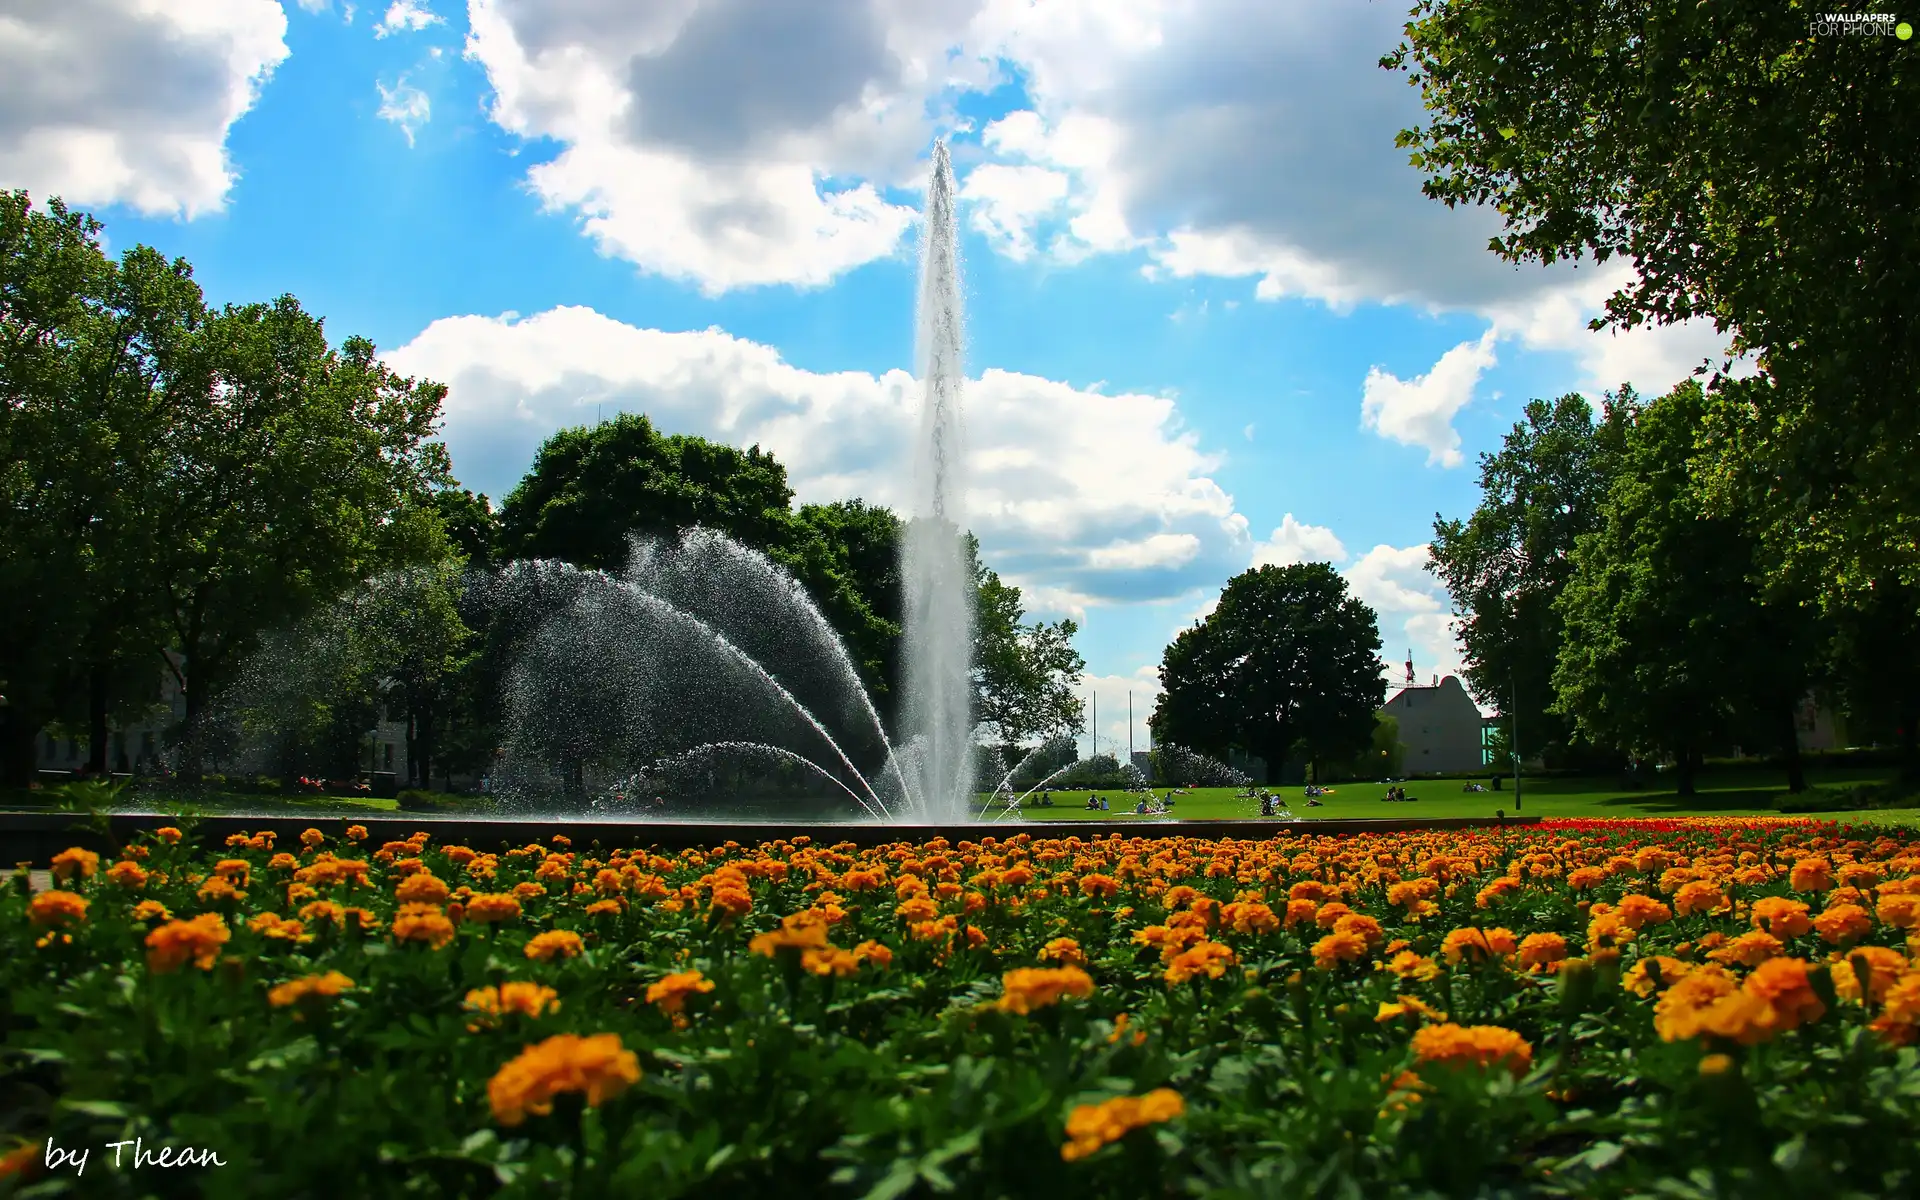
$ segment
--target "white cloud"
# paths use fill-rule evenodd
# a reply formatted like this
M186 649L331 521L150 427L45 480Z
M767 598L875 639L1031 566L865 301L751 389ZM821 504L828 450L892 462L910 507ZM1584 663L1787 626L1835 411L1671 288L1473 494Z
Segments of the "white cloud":
M397 369L448 383L444 436L465 484L501 497L528 468L537 445L558 428L590 421L594 413L645 412L667 431L693 433L742 447L756 442L780 457L802 502L858 497L902 509L910 502L909 482L900 470L917 422L918 391L905 371L816 373L786 364L774 349L719 331L669 332L631 327L586 308L564 307L525 317L444 317L387 357ZM1031 608L1082 615L1089 605L1180 596L1240 569L1249 551L1246 524L1210 473L1220 464L1181 423L1172 399L1136 394L1105 395L1029 375L990 370L966 386L968 521L998 571L1030 594Z
M502 128L528 138L552 138L564 146L557 158L530 171L529 182L551 208L575 212L603 251L713 293L761 284L819 285L860 264L894 253L914 217L912 208L887 201L884 188L921 185L930 135L949 121L929 111L929 100L951 84L978 85L992 74L987 65L948 58L972 16L973 0L878 0L871 4L806 5L784 0L581 0L567 5L471 0L468 54L484 68L495 93L491 115ZM1002 208L1010 234L1018 212Z
M1250 441L1254 440L1255 424L1249 423L1243 428L1243 435L1246 440Z
M1330 528L1302 523L1289 511L1266 540L1254 545L1251 567L1267 565L1285 566L1309 562L1339 563L1346 559L1348 553L1341 541Z
M442 18L429 10L423 0L394 0L379 23L375 27L375 35L377 39L404 32L416 32L444 22Z
M1459 449L1461 440L1451 418L1470 401L1481 373L1496 363L1494 349L1495 331L1491 329L1477 341L1461 343L1446 352L1428 373L1406 382L1376 366L1370 369L1363 386L1362 427L1397 442L1427 449L1429 465L1458 466L1464 461Z
M1430 558L1428 545L1397 547L1381 544L1369 551L1344 572L1353 594L1376 610L1390 685L1397 686L1404 681L1404 658L1411 653L1417 682L1428 683L1436 676L1463 675L1463 649L1457 637L1451 603L1443 584L1425 567Z
M1014 261L1025 261L1035 252L1032 230L1039 220L1057 208L1066 195L1068 183L1064 173L1030 165L1012 166L990 163L972 169L960 187L960 198L971 205L970 225L986 237L996 250Z
M1157 669L1158 663L1141 665L1130 674L1085 675L1080 681L1077 693L1084 702L1089 702L1088 723L1096 728L1098 751L1113 754L1124 762L1130 749L1143 752L1150 748L1151 738L1148 723L1161 690ZM1084 725L1078 737L1082 755L1088 753L1089 744ZM1131 696L1132 720L1129 724L1129 700ZM1097 700L1097 713L1091 702Z
M408 82L403 74L391 89L382 83L375 82L382 101L377 116L398 125L405 135L409 147L414 146L417 128L429 122L431 114L430 99L426 93Z
M272 0L208 0L197 4L110 0L63 0L12 6L0 20L0 188L25 188L39 198L58 194L70 204L97 207L122 203L144 214L194 217L221 209L236 176L224 145L229 128L252 107L264 82L287 55L285 10Z

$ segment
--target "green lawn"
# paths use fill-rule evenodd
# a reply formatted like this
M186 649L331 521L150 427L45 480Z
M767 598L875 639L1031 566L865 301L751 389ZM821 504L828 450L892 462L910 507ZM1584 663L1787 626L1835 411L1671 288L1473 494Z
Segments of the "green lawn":
M1460 780L1413 781L1402 785L1414 802L1385 803L1386 783L1342 783L1316 807L1308 807L1301 787L1268 789L1287 800L1295 819L1459 817L1492 817L1498 812L1549 817L1653 817L1707 815L1736 816L1774 814L1779 803L1791 797L1779 772L1755 768L1733 768L1702 773L1695 796L1681 798L1663 778L1639 790L1619 788L1617 779L1522 780L1522 802L1517 807L1509 778L1498 792L1466 793ZM1259 801L1236 798L1233 789L1215 788L1176 798L1173 816L1182 819L1260 819ZM1055 808L1026 809L1030 821L1165 820L1164 816L1136 817L1130 814L1132 799L1121 793L1103 793L1117 811L1094 813L1079 807L1086 799L1085 791L1074 794L1055 793ZM1853 767L1808 774L1815 789L1835 789L1889 778L1889 771ZM1867 819L1912 823L1920 809L1882 809L1813 814L1823 819Z

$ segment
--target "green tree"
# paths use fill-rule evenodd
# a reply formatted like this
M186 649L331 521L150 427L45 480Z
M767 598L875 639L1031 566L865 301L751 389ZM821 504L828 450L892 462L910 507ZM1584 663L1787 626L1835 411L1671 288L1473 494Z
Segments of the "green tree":
M1082 727L1085 703L1074 690L1085 669L1085 661L1071 643L1079 628L1069 617L1054 622L1026 621L1020 588L1007 584L978 558L978 541L970 533L965 541L977 588L973 677L975 721L991 730L1010 754L1016 748L1068 734Z
M1518 704L1524 755L1564 756L1574 732L1570 722L1554 712L1551 679L1563 639L1562 621L1554 605L1572 572L1572 552L1577 538L1602 526L1604 501L1616 469L1627 415L1638 402L1628 387L1607 398L1598 422L1585 398L1572 393L1552 402L1532 400L1498 452L1480 456L1480 503L1466 521L1435 518L1428 567L1447 587L1455 607L1464 654L1466 680L1476 699L1510 714Z
M856 499L834 503L802 505L795 517L792 544L770 554L794 573L842 639L877 710L888 725L892 724L898 681L902 611L899 559L903 524L891 510Z
M1573 0L1417 0L1403 42L1381 65L1409 72L1425 98L1427 123L1399 135L1435 200L1497 207L1506 226L1491 248L1511 262L1627 258L1634 277L1609 300L1602 324L1622 327L1703 317L1731 335L1731 349L1755 353L1764 379L1721 391L1704 419L1712 451L1695 463L1718 513L1758 515L1769 556L1817 585L1829 607L1894 580L1920 583L1920 313L1911 302L1920 285L1920 153L1920 68L1908 43L1891 38L1811 37L1809 7L1648 0L1601 6Z
M1229 581L1214 612L1179 635L1166 650L1160 670L1162 692L1151 720L1156 744L1176 743L1221 758L1235 748L1279 765L1302 752L1318 774L1321 762L1352 759L1369 746L1386 690L1376 614L1348 592L1345 580L1326 563L1257 567Z
M560 430L538 449L531 470L507 497L500 514L503 548L511 557L560 559L584 567L618 571L627 564L629 534L672 534L696 524L721 531L745 545L764 551L792 544L792 501L784 466L756 446L744 451L694 436L659 434L647 417L624 413L597 426Z
M49 721L87 730L90 768L106 770L110 717L133 715L153 700L158 671L158 617L147 568L155 533L151 502L162 459L156 449L181 377L194 375L189 344L204 310L188 264L137 246L111 261L99 247L99 224L55 201L37 211L23 191L0 195L0 450L0 601L10 615L0 639L0 669L10 681L0 772L14 786L32 777L34 734Z
M501 536L499 515L486 495L455 487L446 487L436 491L431 499L449 543L461 554L470 570L487 570L499 561Z
M1920 784L1920 672L1912 665L1920 662L1920 590L1893 585L1873 589L1868 596L1834 615L1831 654L1833 691L1846 713L1850 730L1891 732L1900 746L1903 782Z
M382 696L390 711L404 715L409 784L422 788L431 787L433 766L447 718L456 705L454 690L464 679L474 637L459 612L465 567L460 558L451 558L386 573L366 583L356 598L360 622L369 632L369 651Z
M1634 413L1601 528L1578 539L1571 574L1556 605L1566 627L1554 676L1557 705L1589 738L1642 753L1671 753L1676 761L1680 794L1693 794L1695 769L1709 749L1731 744L1756 732L1781 750L1793 789L1803 789L1794 712L1810 686L1817 639L1811 608L1758 582L1754 540L1738 521L1708 514L1690 477L1696 430L1707 400L1701 385L1690 381Z
M184 653L188 735L181 773L196 776L210 703L257 645L259 633L326 603L359 580L396 565L432 560L445 552L445 530L432 509L431 492L448 481L445 448L430 440L445 393L444 385L397 376L378 359L372 342L353 336L336 349L327 343L321 322L286 295L271 305L231 306L205 320L198 337L204 372L199 387L175 393L159 449L166 465L156 492L153 578L171 643Z

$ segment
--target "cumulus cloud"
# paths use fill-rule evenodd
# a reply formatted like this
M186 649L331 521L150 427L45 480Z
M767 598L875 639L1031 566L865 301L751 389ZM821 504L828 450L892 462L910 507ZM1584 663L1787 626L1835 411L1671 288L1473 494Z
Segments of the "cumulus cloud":
M433 13L422 0L394 0L382 19L375 27L375 38L384 38L397 33L422 31L432 25L443 23L443 18Z
M1347 558L1347 550L1331 528L1302 523L1289 511L1267 539L1254 545L1251 567L1267 565L1285 566L1308 562L1340 563Z
M458 316L438 320L387 358L398 369L449 384L444 436L464 483L499 497L524 474L539 443L560 427L586 423L596 412L645 412L664 430L697 434L738 446L757 443L780 457L802 502L858 497L903 509L910 503L909 482L900 470L917 424L919 395L905 371L814 373L787 364L774 349L718 331L670 332L632 327L587 308L561 307L527 317ZM968 522L1002 576L1027 589L1035 610L1083 614L1087 605L1177 597L1241 568L1249 542L1245 521L1210 473L1220 464L1181 423L1172 399L1138 394L1107 395L1028 375L990 369L966 388Z
M287 55L285 10L272 0L212 0L198 4L160 4L129 0L64 0L13 6L0 21L0 187L25 188L37 196L59 195L74 206L126 205L144 214L194 217L220 209L236 177L224 145L229 128L252 107L264 82Z
M913 208L885 199L886 188L921 181L934 120L927 103L951 83L965 86L986 80L990 68L951 61L947 53L972 17L973 0L876 0L868 4L803 5L784 0L580 0L564 5L531 0L471 0L468 55L483 67L494 90L492 117L503 129L530 138L551 138L565 147L556 158L531 170L528 181L552 209L575 213L603 251L712 293L761 284L819 285L856 266L893 253L913 220Z
M1396 685L1404 680L1403 658L1411 653L1418 681L1430 682L1433 676L1462 675L1463 661L1450 599L1442 583L1425 568L1431 557L1426 543L1402 548L1380 543L1354 562L1345 572L1352 593L1375 609L1384 644L1382 654L1389 666L1388 679Z
M1489 329L1478 341L1459 344L1446 352L1428 373L1407 382L1378 367L1371 368L1363 384L1362 427L1399 443L1427 449L1429 463L1455 468L1465 461L1460 451L1461 437L1451 423L1455 414L1469 402L1481 374L1495 364L1495 330Z
M403 74L391 88L376 81L376 86L382 102L377 114L381 118L397 125L405 135L409 147L414 146L416 130L430 120L431 112L430 98L424 91L408 82Z

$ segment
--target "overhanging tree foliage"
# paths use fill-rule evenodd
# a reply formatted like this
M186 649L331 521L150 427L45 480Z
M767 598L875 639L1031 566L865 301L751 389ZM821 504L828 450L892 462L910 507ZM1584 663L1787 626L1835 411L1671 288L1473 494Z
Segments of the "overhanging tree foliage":
M1732 349L1754 351L1765 379L1758 385L1723 390L1703 419L1713 450L1695 465L1719 513L1757 513L1771 558L1815 584L1829 607L1849 605L1872 588L1920 579L1920 313L1912 301L1920 282L1920 66L1910 43L1887 37L1811 37L1809 7L1646 0L1599 5L1573 0L1419 0L1404 41L1381 65L1410 72L1428 107L1427 124L1401 133L1431 197L1449 204L1496 205L1507 227L1491 248L1511 261L1627 258L1634 277L1610 299L1604 323L1622 327L1706 317L1732 336Z

